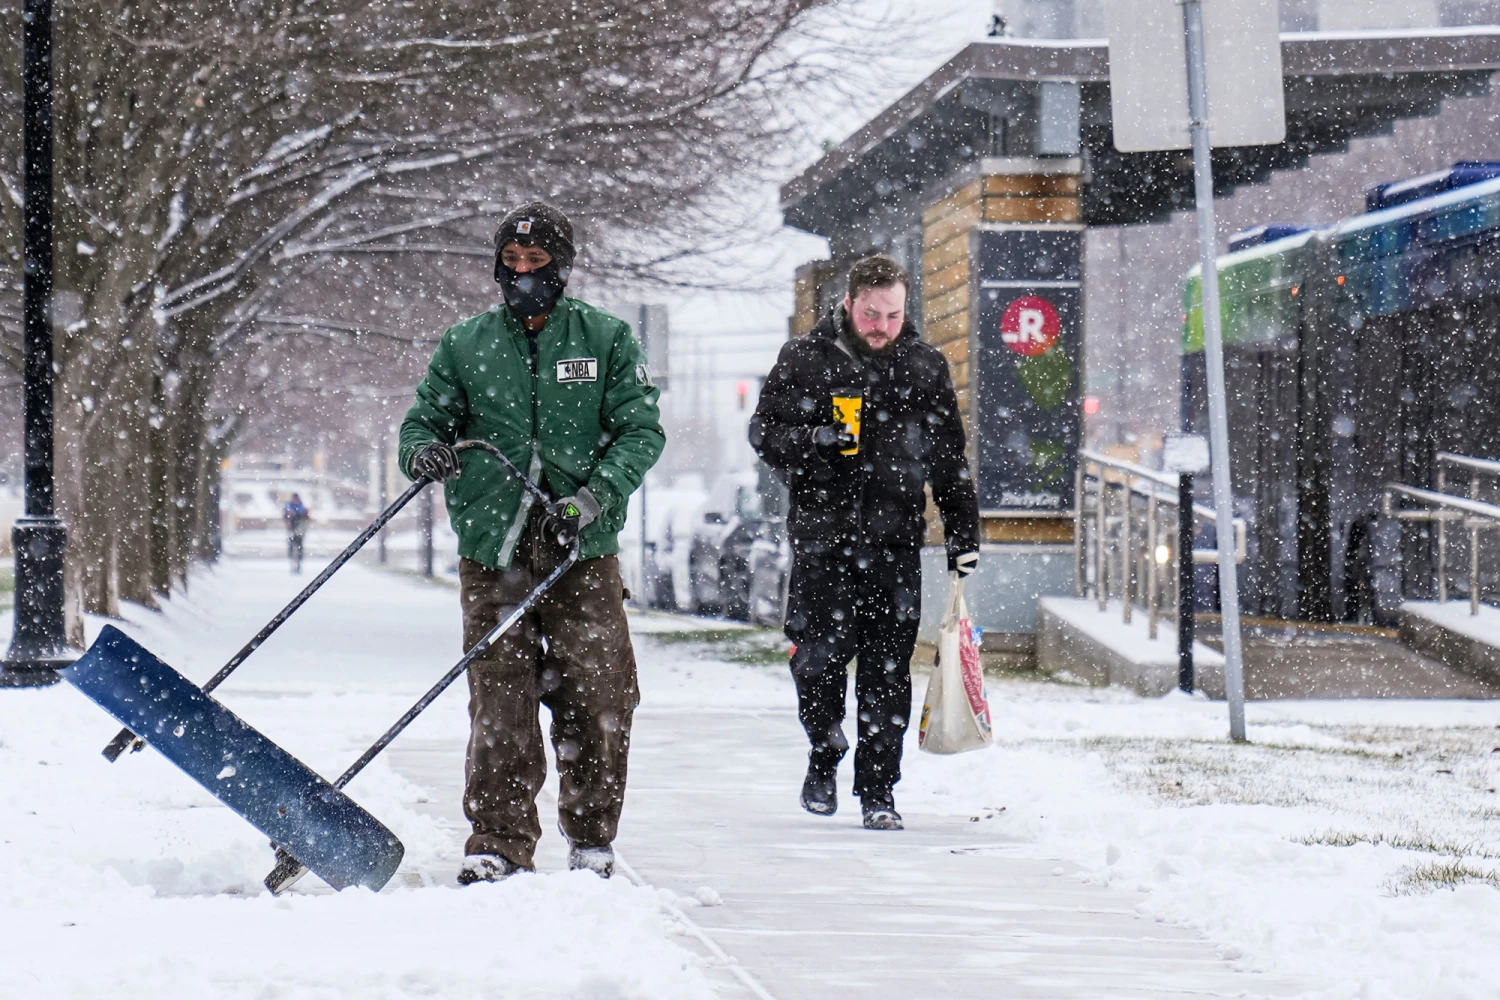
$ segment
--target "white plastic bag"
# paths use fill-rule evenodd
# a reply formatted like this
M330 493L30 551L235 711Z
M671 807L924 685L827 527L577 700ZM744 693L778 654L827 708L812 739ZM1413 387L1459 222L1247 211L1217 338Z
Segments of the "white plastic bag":
M923 706L919 731L919 747L928 752L944 754L958 753L988 747L992 741L991 725L980 655L963 596L964 582L955 574L950 574L950 587L946 611L940 628L937 658L930 676Z

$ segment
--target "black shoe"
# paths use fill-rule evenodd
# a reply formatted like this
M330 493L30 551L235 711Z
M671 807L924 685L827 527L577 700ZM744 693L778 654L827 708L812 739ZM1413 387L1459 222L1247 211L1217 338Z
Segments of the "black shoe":
M607 879L612 876L614 868L614 853L611 845L591 846L574 844L569 847L568 864L570 870L582 870L591 871L601 878Z
M898 831L904 829L902 819L894 806L893 797L889 794L882 795L868 794L861 798L864 828L869 830L888 831Z
M484 854L473 854L465 857L457 876L459 885L466 886L482 882L498 882L524 870L503 856Z
M810 767L804 782L800 799L801 806L810 813L822 816L832 816L837 810L837 785L836 776L832 775L825 776L815 768Z
M813 746L809 753L809 763L800 799L802 807L807 811L816 815L833 815L837 810L837 773L840 762L849 750L841 730L836 729L827 743Z

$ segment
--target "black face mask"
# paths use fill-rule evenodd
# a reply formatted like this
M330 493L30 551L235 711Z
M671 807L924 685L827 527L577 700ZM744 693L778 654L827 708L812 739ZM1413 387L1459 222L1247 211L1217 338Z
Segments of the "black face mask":
M554 307L564 291L571 269L563 270L555 260L543 267L523 274L515 271L501 264L497 264L495 274L507 306L523 321L549 313Z

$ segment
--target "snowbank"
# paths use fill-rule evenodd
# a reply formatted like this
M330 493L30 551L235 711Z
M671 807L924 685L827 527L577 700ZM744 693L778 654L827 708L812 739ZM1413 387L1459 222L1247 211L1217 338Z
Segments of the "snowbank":
M1141 916L1201 929L1235 965L1324 986L1307 995L1325 1000L1476 1000L1500 996L1500 887L1471 878L1445 888L1441 873L1458 859L1471 876L1500 870L1500 751L1500 705L1463 702L1285 702L1249 705L1250 746L1230 745L1223 705L1178 693L1159 700L1031 683L990 682L997 747L952 759L912 753L898 798L910 812L968 813L985 833L1028 845L1040 856L1072 859L1089 879L1132 895Z

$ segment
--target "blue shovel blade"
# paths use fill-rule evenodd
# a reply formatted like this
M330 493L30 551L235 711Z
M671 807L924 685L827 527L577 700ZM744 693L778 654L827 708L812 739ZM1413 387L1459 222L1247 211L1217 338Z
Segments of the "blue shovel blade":
M395 873L405 850L393 833L356 803L119 630L107 625L89 651L62 674L79 690L336 890L357 884L379 891Z

